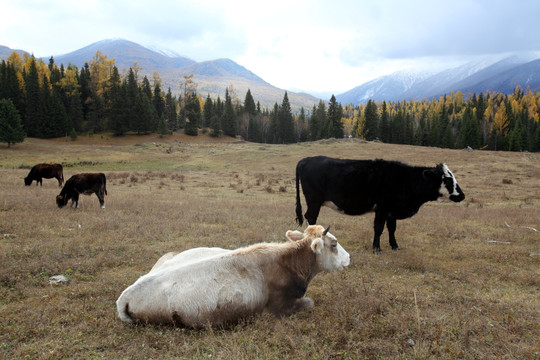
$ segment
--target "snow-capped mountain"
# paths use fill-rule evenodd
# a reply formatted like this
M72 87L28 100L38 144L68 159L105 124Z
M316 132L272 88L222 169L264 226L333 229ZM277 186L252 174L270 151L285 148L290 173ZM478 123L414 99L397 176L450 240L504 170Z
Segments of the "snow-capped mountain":
M461 90L464 94L491 91L506 93L512 93L515 87L519 84L524 90L528 85L532 91L540 90L540 60L538 54L531 53L500 56L485 57L451 68L434 73L429 73L421 71L401 71L375 79L337 96L337 100L343 104L347 103L357 105L371 100L380 101L397 101L414 99L418 100L435 98Z

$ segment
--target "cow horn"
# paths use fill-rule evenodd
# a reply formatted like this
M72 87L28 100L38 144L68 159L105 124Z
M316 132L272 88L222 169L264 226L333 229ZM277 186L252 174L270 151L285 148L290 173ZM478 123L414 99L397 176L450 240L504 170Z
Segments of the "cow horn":
M330 225L324 230L322 235L325 236L326 236L326 235L328 232L330 228Z

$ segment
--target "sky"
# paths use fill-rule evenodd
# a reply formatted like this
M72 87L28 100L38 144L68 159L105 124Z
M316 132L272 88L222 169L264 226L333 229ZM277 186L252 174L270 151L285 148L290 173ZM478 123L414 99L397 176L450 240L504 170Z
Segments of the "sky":
M228 58L243 66L276 87L292 91L303 91L313 94L340 94L373 79L404 69L424 69L441 66L452 66L477 57L516 52L540 51L540 1L536 0L407 0L274 0L261 2L250 0L138 0L134 1L114 0L0 0L2 19L0 23L0 45L27 51L39 58L65 54L105 39L125 39L150 48L170 52L199 61Z

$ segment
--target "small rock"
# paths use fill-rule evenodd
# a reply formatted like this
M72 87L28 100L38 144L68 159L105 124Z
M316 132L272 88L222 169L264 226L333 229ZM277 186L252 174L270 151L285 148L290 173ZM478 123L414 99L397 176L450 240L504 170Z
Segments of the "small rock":
M68 282L68 279L63 275L57 275L49 278L49 284L53 285L57 285L64 284Z
M415 346L415 343L413 339L408 339L406 343L408 346L413 347Z

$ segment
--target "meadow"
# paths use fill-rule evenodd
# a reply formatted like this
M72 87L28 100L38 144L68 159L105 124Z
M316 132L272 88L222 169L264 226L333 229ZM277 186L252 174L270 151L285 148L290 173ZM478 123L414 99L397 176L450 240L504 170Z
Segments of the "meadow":
M191 139L177 133L164 139L153 135L115 139L99 136L49 140L28 139L10 148L0 145L0 359L493 359L540 359L540 154L454 150L365 142L354 139L330 140L290 145L267 145L199 136ZM454 173L467 198L459 204L444 201L427 203L413 218L398 222L396 235L402 251L390 250L386 229L381 239L382 255L372 254L373 213L350 218L323 207L318 221L328 227L351 256L351 264L346 270L318 274L306 292L315 302L314 308L279 320L268 314L247 319L232 328L195 330L163 326L129 326L117 318L115 301L123 290L148 271L162 254L202 246L235 248L261 242L282 242L286 231L299 228L295 222L295 165L300 159L313 154L345 158L380 158L398 160L414 165L433 165L444 161ZM42 161L63 163L65 180L79 172L105 172L107 179L106 209L101 211L96 196L81 196L79 209L57 208L54 197L61 191L55 179L44 179L43 186L24 187L23 180L31 166ZM70 282L53 286L48 279L55 275L65 275Z

